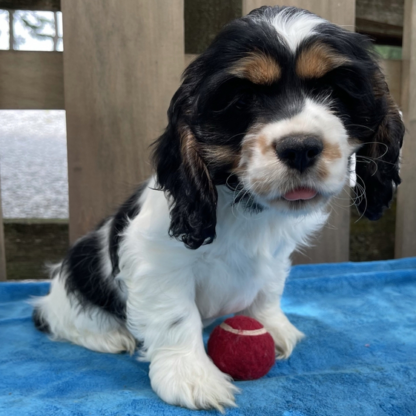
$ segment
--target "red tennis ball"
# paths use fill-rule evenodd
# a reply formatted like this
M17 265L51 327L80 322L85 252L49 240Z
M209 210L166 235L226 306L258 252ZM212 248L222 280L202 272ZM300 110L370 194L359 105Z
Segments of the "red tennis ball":
M234 380L252 380L260 378L267 374L275 362L275 348L273 338L259 322L252 318L244 316L234 316L236 317L226 319L223 323L214 329L208 341L208 354L211 358L216 366L223 372L229 374Z

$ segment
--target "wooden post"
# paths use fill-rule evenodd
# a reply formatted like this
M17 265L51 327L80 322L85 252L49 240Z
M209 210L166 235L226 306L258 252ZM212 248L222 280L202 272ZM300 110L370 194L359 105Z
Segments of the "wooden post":
M297 253L294 256L294 263L320 263L349 261L350 206L349 195L350 189L346 186L339 199L333 202L333 209L327 224L321 233L317 237L314 242L314 246L304 250L303 254ZM354 30L355 12L355 0L334 1L332 0L293 0L283 1L243 0L243 14L247 14L253 9L265 5L279 5L294 6L308 10L332 22L350 30Z
M402 162L401 171L402 183L399 188L397 202L395 253L396 258L416 256L416 240L415 236L416 228L416 115L416 12L416 0L405 0L404 27L402 58L402 108L406 130L402 152Z
M0 51L0 109L64 109L63 69L62 58L62 52L18 51Z
M1 193L1 185L0 187L0 281L6 281L7 278L6 273L6 268L5 249L4 235L3 222L2 210Z
M151 172L149 160L149 144L160 135L167 124L166 114L170 100L179 84L180 76L184 66L184 45L183 0L108 0L104 1L62 0L63 23L64 29L64 86L67 123L69 194L70 240L73 241L95 226L98 222L113 211L141 181L147 178Z

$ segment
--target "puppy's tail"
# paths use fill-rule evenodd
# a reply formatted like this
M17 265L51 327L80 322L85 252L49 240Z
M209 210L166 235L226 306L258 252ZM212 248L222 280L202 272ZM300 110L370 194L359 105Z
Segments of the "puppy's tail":
M41 308L39 306L35 306L32 315L32 317L35 327L39 330L48 334L52 334L48 323L46 319L42 314Z

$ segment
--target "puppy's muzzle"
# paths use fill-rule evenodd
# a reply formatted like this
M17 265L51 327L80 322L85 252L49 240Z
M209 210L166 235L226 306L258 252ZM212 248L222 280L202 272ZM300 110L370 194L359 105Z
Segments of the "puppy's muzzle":
M302 173L308 168L315 164L323 150L323 145L322 140L314 136L298 135L296 136L290 136L280 139L276 144L275 148L277 156L284 164L291 168L295 169L301 173Z

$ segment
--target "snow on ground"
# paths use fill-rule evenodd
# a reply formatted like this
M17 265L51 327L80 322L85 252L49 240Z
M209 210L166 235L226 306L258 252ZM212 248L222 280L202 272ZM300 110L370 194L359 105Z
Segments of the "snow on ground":
M4 218L68 218L67 150L66 141L65 112L61 110L1 110L0 115L0 174L3 214Z

